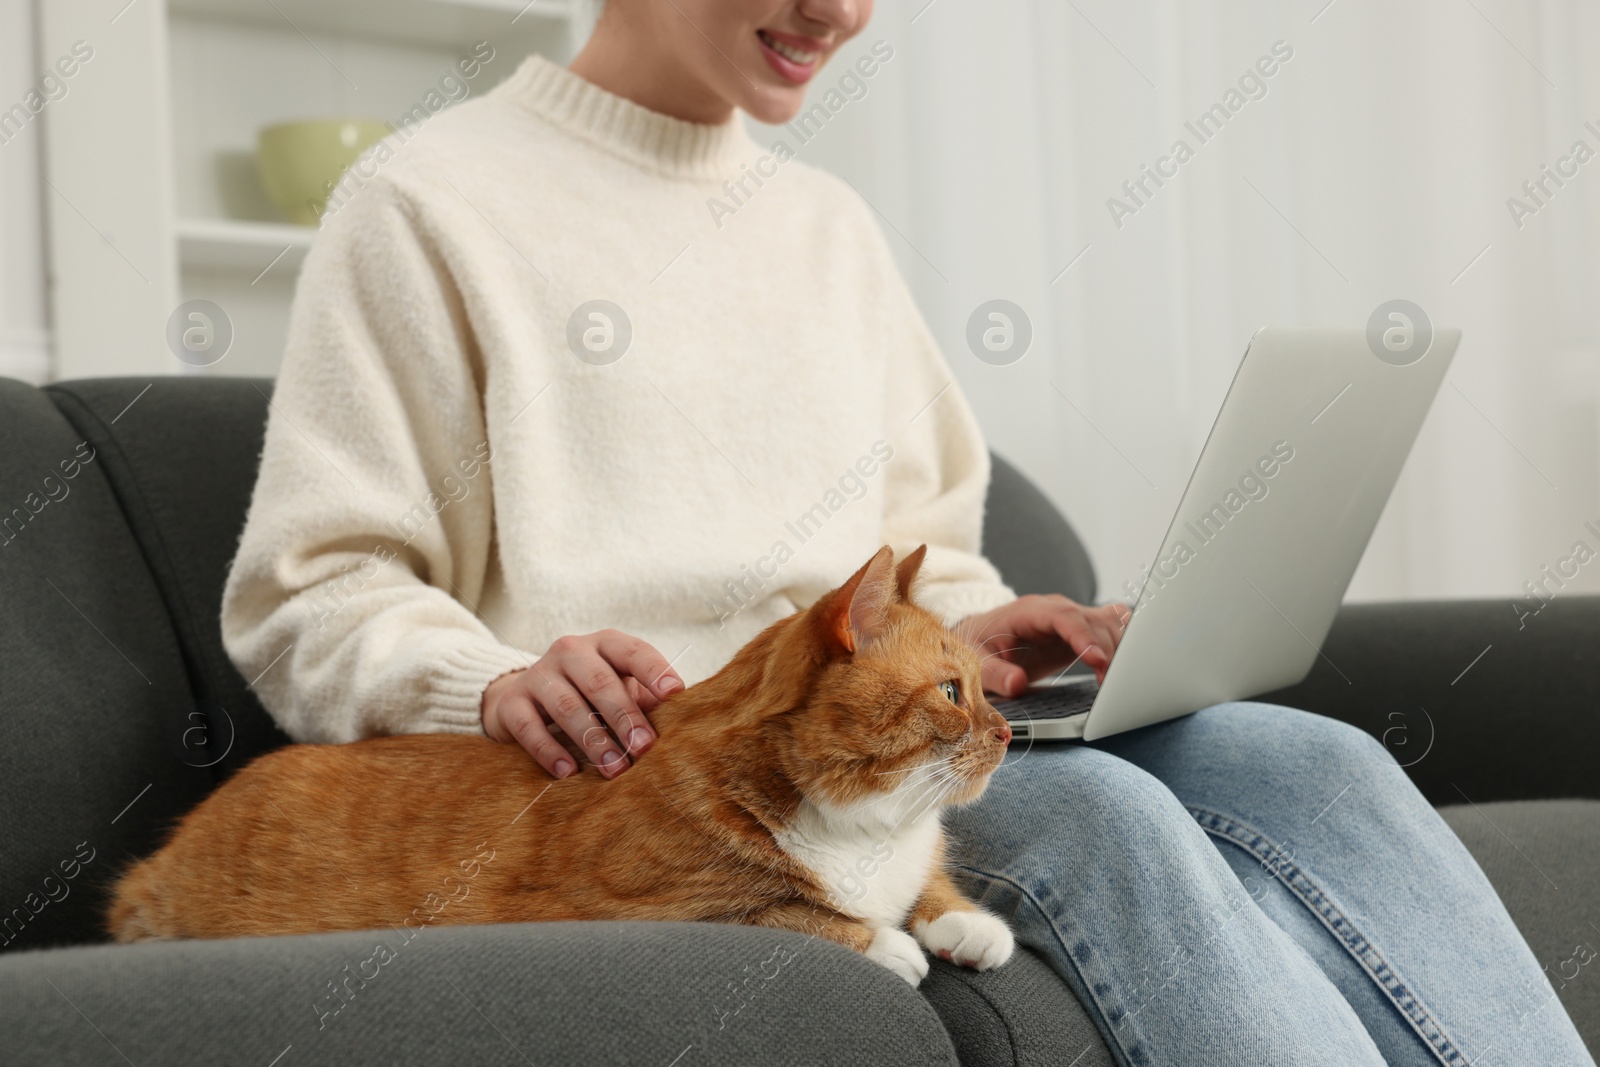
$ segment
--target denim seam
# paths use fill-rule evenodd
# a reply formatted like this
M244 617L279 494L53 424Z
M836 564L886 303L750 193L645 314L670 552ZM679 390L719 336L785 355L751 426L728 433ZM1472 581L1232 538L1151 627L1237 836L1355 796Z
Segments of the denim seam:
M1049 909L1044 906L1032 892L1016 880L1004 874L957 863L954 867L990 881L1008 884L1043 917L1060 947L1063 956L1071 962L1096 1010L1097 1023L1104 1023L1103 1038L1108 1038L1107 1044L1114 1046L1122 1063L1130 1064L1135 1062L1111 1021L1106 1006L1095 992L1094 983L1085 973L1083 965L1073 954ZM1123 1017L1131 1020L1134 1014L1125 1012Z
M1256 858L1306 906L1333 935L1382 991L1445 1067L1468 1067L1468 1060L1429 1009L1352 920L1302 868L1284 857L1288 854L1263 833L1226 815L1190 805L1188 810L1205 832L1244 849Z

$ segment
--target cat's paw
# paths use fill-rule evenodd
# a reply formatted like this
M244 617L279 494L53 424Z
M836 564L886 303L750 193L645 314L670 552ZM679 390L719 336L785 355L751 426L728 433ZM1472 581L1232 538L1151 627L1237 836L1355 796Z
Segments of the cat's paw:
M929 963L917 941L902 930L885 927L878 929L873 940L863 954L902 977L913 987L917 987L928 972Z
M1013 934L1003 920L987 912L976 911L951 911L928 923L916 923L914 928L922 945L945 960L980 970L986 970L1004 963L1011 957L1015 944Z

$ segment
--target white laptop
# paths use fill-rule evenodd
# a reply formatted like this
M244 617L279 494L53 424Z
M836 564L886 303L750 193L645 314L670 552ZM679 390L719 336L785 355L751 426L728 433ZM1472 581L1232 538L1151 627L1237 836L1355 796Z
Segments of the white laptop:
M1013 743L1068 738L1093 740L1183 715L1218 702L1243 699L1299 682L1308 674L1460 340L1460 330L1439 329L1416 341L1420 352L1378 354L1361 329L1263 328L1252 338L1134 607L1134 612L1102 685L1073 675L1055 684L1034 686L1015 700L994 702L1013 728Z

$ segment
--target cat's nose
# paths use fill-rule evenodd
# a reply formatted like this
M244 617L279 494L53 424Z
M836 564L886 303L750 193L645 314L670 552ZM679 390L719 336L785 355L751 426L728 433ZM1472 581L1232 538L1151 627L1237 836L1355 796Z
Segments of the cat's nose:
M983 709L989 726L985 735L1002 745L1008 745L1012 739L1013 734L1009 724L1003 715L985 702Z

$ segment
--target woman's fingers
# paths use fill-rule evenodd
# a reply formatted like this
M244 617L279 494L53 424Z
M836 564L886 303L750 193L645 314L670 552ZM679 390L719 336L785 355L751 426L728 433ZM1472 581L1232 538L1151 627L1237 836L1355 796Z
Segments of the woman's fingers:
M1111 643L1113 655L1119 646L1131 616L1131 610L1119 603L1112 603L1094 609L1101 617Z
M1052 619L1054 632L1064 643L1068 645L1080 660L1094 671L1097 681L1103 681L1115 645L1109 634L1095 625L1086 612L1080 611L1057 612Z
M533 667L496 678L486 687L482 703L485 732L496 741L518 741L549 773L561 778L578 770L570 752L553 738L550 726L559 726L578 748L583 758L593 762L607 778L614 778L631 766L630 755L637 756L650 746L657 736L647 716L669 694L684 689L684 683L664 657L646 642L612 629L585 636L567 636L557 639Z
M574 682L589 705L598 713L630 755L638 756L655 741L656 735L613 665L596 652L576 654L563 664L567 678Z
M495 718L506 736L494 738L503 741L513 741L525 749L553 778L564 778L575 772L577 767L567 750L552 737L530 696L525 692L515 692L502 698L497 705Z
M595 635L599 654L616 669L617 673L637 679L659 700L684 687L684 683L661 653L645 641L614 630L604 630Z
M1019 695L1029 684L1028 672L1023 668L996 655L985 658L982 663L982 683L985 690L1008 699Z
M647 716L659 705L660 701L641 682L630 676L624 679L624 684L630 697L638 708Z
M1131 611L1123 604L1084 607L1061 595L1029 595L989 613L968 618L957 626L957 632L973 642L985 656L983 674L985 690L1004 696L1016 695L1025 687L1027 679L1041 677L1081 661L1102 680L1119 645ZM988 655L1003 648L1005 657Z
M626 770L630 764L627 757L593 711L587 701L567 676L552 669L546 656L546 667L532 671L531 689L540 709L574 741L585 758L594 763L606 777L612 778Z
M1093 644L1105 653L1107 666L1116 650L1118 638L1110 621L1105 614L1096 610L1091 610L1084 613L1084 623L1090 634Z
M1057 632L1095 672L1098 680L1103 682L1105 674L1119 646L1131 612L1119 603L1095 608L1078 608L1070 616L1058 617Z

